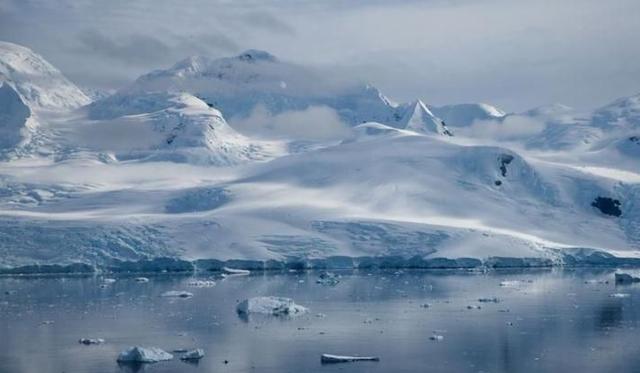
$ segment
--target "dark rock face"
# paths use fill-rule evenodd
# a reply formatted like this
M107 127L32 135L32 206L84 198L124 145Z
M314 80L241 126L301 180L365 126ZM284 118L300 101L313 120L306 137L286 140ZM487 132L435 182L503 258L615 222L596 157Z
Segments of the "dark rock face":
M511 163L512 162L514 158L512 155L506 154L501 154L498 159L500 164L499 169L500 167L501 175L506 178L507 172L507 165Z
M590 205L598 209L602 213L608 215L617 217L621 216L622 212L620 208L621 204L619 200L610 198L608 197L604 197L598 196Z

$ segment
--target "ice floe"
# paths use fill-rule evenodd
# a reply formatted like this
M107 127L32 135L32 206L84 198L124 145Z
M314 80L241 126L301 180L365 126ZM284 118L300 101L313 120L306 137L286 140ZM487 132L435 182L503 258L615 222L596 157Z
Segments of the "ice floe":
M380 361L379 357L369 356L347 356L328 354L321 354L321 361L323 364L340 363L352 362L363 361Z
M340 281L339 276L331 272L324 272L320 273L316 281L316 283L327 286L333 286L337 285Z
M170 290L172 291L167 291L161 294L162 297L166 297L183 298L188 298L193 297L193 293L191 293L186 291Z
M181 360L190 361L197 361L204 357L204 351L201 349L194 349L188 351L182 356L180 358Z
M640 282L640 277L635 277L629 274L623 273L616 273L615 276L615 280L616 284L628 284Z
M292 299L280 297L267 296L265 297L256 297L247 299L238 304L237 309L238 313L247 315L253 313L280 316L293 316L303 314L309 311L308 309L295 303Z
M121 352L118 357L116 361L123 363L153 363L162 361L173 360L173 355L159 348L155 347L143 347L135 346Z
M78 341L80 344L89 345L101 344L105 342L105 340L101 338L80 338Z
M194 281L190 281L186 284L189 286L203 288L208 287L212 287L216 285L216 282L211 280L192 280Z
M223 274L228 276L231 275L249 275L251 271L247 270L241 269L236 269L227 267L223 267L222 270Z

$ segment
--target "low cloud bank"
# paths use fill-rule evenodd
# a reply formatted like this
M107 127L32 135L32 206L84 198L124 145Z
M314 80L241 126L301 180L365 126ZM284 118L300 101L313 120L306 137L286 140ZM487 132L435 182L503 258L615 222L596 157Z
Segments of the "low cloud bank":
M349 126L342 122L336 111L326 106L311 106L302 110L291 110L276 114L272 114L264 105L258 105L252 111L250 115L244 118L231 118L228 123L237 130L249 136L255 136L272 139L281 138L292 138L306 140L330 140L346 137L350 132Z

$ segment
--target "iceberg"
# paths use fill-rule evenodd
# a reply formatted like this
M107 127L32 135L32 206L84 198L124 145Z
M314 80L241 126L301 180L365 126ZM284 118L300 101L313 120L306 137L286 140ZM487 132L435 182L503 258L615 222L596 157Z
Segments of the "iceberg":
M81 344L88 345L90 345L101 344L105 342L105 340L101 338L80 338L78 342Z
M188 298L193 297L193 293L187 292L188 291L183 291L171 290L173 291L168 291L161 294L162 297L171 297L184 298Z
M380 361L379 357L367 356L345 356L329 354L321 354L321 363L325 364L338 363L354 362L361 361Z
M143 347L135 346L121 352L118 357L116 361L123 363L153 363L162 361L173 360L173 355L159 348L155 347Z
M245 300L238 304L237 309L237 313L246 315L253 313L277 316L293 316L303 314L309 311L308 309L295 303L292 299L279 297L268 296L266 297L256 297Z
M201 349L195 349L187 351L183 356L180 357L181 360L188 361L195 361L199 360L204 357L204 351Z

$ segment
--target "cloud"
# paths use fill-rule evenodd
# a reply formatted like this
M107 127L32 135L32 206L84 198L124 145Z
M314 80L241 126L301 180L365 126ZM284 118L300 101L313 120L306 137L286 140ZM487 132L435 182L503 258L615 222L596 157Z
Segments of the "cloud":
M257 105L247 118L232 118L228 123L233 127L244 134L272 139L277 138L293 138L307 140L327 140L343 138L350 133L350 128L341 121L335 110L325 106L311 106L306 109L287 111L274 115L262 105Z
M261 11L251 11L243 15L243 19L249 24L254 27L262 28L262 29L276 33L286 35L295 35L295 30L287 23L274 16L270 13Z
M546 122L529 117L520 115L510 115L501 120L475 120L472 125L466 128L460 128L456 130L457 134L477 138L483 138L497 140L518 140L527 138L541 133L546 127Z
M640 84L640 44L636 40L640 27L637 17L640 11L640 0L618 0L614 3L598 0L491 0L305 1L283 0L191 0L187 3L168 0L105 1L91 0L0 0L0 39L24 44L42 55L81 85L114 88L151 70L167 66L190 55L199 54L220 57L251 48L267 50L282 59L328 69L327 76L340 72L375 84L387 95L400 101L422 98L437 106L462 102L487 102L514 112L556 102L565 103L580 110L594 108L617 97L634 94Z
M79 34L77 51L108 59L120 61L129 64L143 65L147 64L149 60L155 60L163 57L169 52L170 48L163 42L156 38L145 35L128 35L127 37L117 40L94 30L86 30Z

